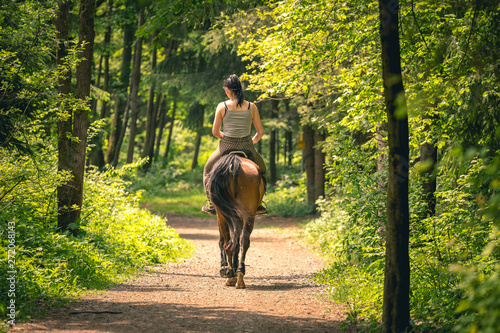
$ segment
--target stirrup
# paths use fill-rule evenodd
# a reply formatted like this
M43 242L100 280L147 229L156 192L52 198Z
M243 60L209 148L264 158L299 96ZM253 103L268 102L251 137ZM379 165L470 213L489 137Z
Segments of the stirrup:
M212 205L210 201L207 200L207 201L206 205L201 208L201 211L206 214L213 216L217 215L216 214L216 211L214 206Z
M260 202L262 203L258 206L257 210L256 215L267 215L268 213L267 207L266 206L264 202Z

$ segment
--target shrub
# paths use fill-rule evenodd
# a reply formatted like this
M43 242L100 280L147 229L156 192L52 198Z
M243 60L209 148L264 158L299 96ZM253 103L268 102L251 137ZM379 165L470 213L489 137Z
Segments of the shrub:
M0 203L0 222L2 226L0 233L0 276L4 282L12 270L7 259L9 221L15 232L16 309L20 311L17 318L28 317L39 309L40 304L78 295L87 289L104 288L133 275L145 266L188 256L192 250L192 245L175 234L174 230L166 226L166 220L138 207L140 192L128 194L123 176L132 170L131 166L117 170L110 170L103 172L92 170L86 174L82 214L79 223L80 232L77 237L57 232L55 195L57 183L64 178L57 175L53 148L48 147L32 157L17 157L0 149L0 157L3 162L0 166L0 192L2 196ZM1 283L0 288L0 311L4 316L9 300L6 283Z
M306 198L307 198L304 174L293 175L283 175L283 180L278 181L277 184L274 188L268 186L268 191L264 199L267 204L269 213L273 215L301 217L309 215L314 212L314 205L307 202Z

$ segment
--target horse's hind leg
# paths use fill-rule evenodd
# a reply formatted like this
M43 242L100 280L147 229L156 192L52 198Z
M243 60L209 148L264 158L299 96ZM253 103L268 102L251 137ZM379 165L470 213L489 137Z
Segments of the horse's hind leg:
M221 262L220 275L222 277L234 277L234 271L230 268L228 264L226 252L224 248L224 239L221 235L219 242L219 246L221 258Z
M236 289L242 289L246 288L243 278L245 274L245 263L246 253L250 245L250 235L253 229L254 220L255 216L250 216L247 220L245 224L244 229L241 236L240 242L240 246L239 265L237 271L237 278Z
M236 285L237 281L237 279L234 275L235 270L238 268L239 247L237 245L236 247L232 253L227 253L228 258L229 258L231 270L231 274L227 276L229 277L228 278L226 282L226 286L232 286Z

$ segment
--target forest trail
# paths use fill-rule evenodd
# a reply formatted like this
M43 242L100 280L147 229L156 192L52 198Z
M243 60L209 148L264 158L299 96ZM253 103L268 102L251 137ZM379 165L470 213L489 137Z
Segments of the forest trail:
M256 227L251 237L251 245L247 255L247 273L245 277L247 289L239 290L224 285L225 279L219 277L218 231L216 218L193 218L169 215L168 222L181 236L195 243L196 251L192 258L180 262L154 266L138 279L119 285L103 293L94 293L65 307L52 310L47 316L14 326L13 332L341 332L340 325L345 316L341 307L325 300L324 288L311 282L312 275L322 267L322 260L308 249L306 244L296 237L298 219L265 216L256 218Z

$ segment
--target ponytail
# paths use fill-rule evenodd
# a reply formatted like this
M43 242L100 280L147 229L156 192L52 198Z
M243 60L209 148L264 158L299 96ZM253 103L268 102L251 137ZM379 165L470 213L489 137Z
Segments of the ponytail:
M241 107L244 100L244 96L243 92L244 90L244 86L242 82L240 80L237 75L233 74L228 78L228 79L224 81L223 87L228 89L234 93L238 100L237 105Z

